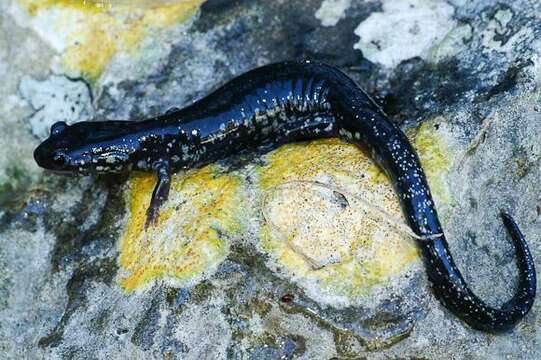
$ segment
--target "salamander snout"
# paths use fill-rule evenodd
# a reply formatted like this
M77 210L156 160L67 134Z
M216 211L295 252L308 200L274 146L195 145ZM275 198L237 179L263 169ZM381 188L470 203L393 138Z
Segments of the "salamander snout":
M57 171L61 172L66 171L70 164L70 158L64 151L60 150L49 150L45 143L43 143L37 147L34 152L34 158L38 165L43 168L50 170Z
M42 142L34 151L34 158L39 166L54 171L66 171L71 162L68 154L61 148L58 147L62 146L56 142L60 136L68 127L68 126L65 122L59 121L52 125L49 138Z
M33 155L35 160L40 167L56 172L66 174L73 174L76 169L75 162L73 158L72 153L69 148L72 141L67 137L61 136L68 126L62 122L57 122L52 127L50 137L42 142L35 150Z

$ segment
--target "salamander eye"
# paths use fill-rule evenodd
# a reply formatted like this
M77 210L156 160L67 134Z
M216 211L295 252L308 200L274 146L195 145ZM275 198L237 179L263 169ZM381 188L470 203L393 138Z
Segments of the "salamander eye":
M55 123L54 123L51 128L51 136L57 135L61 133L65 130L68 125L64 122L63 121L59 121Z
M61 152L55 152L53 155L52 160L53 164L57 167L60 168L64 168L68 165L69 161L69 159L67 155L65 153Z

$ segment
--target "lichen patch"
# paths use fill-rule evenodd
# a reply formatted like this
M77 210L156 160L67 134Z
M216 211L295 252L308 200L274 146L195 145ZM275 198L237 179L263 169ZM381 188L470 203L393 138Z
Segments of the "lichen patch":
M321 302L349 304L372 292L374 286L388 283L389 279L402 273L418 258L417 247L412 237L402 230L405 226L398 200L389 181L373 161L368 158L357 146L344 143L337 139L315 140L307 144L288 144L267 155L267 164L259 169L259 187L263 194L262 209L265 221L261 231L261 248L270 255L272 265L285 270L290 276ZM446 176L452 163L445 142L434 126L433 122L428 122L410 134L423 164L435 198L443 206L451 202Z
M241 181L234 175L224 174L215 166L208 166L182 175L174 175L169 199L162 208L157 224L144 230L147 209L156 179L152 176L139 174L132 177L129 182L130 189L128 197L129 209L129 217L124 234L120 242L120 255L119 260L123 273L119 279L120 285L127 291L135 290L155 281L163 279L178 286L184 286L201 279L206 274L212 273L229 252L229 243L227 237L239 231L241 226L239 217L242 212L243 199L238 191Z
M59 0L18 0L31 18L30 25L61 54L62 63L68 73L75 75L80 74L91 80L96 80L116 53L121 52L129 54L137 54L138 46L145 37L154 31L172 26L189 18L198 8L203 0L189 0L165 2L157 2L143 1L108 3L96 1L86 2Z
M382 2L382 12L374 12L355 29L355 34L361 38L354 48L360 49L369 60L383 65L387 67L394 67L404 60L410 59L418 56L426 59L432 47L438 45L456 25L453 16L454 11L453 7L445 2L430 0L405 0L401 1L386 0Z
M342 18L345 18L345 14L347 10L351 5L351 0L324 0L321 5L319 9L315 12L315 17L320 20L323 26L333 26L337 24Z
M374 204L383 209L393 218L403 222L398 200L391 185L375 164L356 146L343 143L337 139L315 141L308 144L287 144L267 156L268 164L259 169L261 191L272 193L268 202L263 204L267 218L261 232L262 249L270 254L274 265L285 268L289 274L301 284L307 285L309 291L322 297L339 295L345 302L368 293L373 285L383 283L391 276L398 274L419 257L413 241L386 224L366 203ZM312 180L335 186L335 191L311 185ZM308 183L280 189L280 184L300 180ZM342 196L340 189L359 197Z
M444 139L443 132L435 129L441 119L435 119L423 123L412 136L411 140L418 153L434 199L439 206L446 206L450 204L451 200L451 196L449 187L447 183L447 176L453 163L453 157L448 145Z

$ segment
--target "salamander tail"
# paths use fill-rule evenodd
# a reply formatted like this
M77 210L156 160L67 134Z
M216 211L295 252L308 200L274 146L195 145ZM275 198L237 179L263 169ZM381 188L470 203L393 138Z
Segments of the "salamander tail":
M423 249L428 275L439 298L450 310L475 329L496 333L503 332L511 329L528 313L533 304L536 293L536 274L533 260L523 235L512 217L505 212L501 212L501 217L513 241L519 269L519 277L518 288L514 296L499 309L490 307L471 291L451 258L444 235L437 239L424 244Z
M507 212L501 211L501 216L504 224L513 241L517 258L520 276L518 290L517 294L507 303L502 308L509 311L517 310L525 315L530 309L533 303L534 298L536 294L536 273L534 263L530 251L523 235L513 218L507 213Z

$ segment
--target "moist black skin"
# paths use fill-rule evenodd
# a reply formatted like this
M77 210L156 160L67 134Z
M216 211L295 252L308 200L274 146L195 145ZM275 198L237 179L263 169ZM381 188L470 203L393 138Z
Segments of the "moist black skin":
M451 311L475 329L491 332L502 332L510 329L526 315L533 304L536 292L536 273L531 255L523 235L510 215L506 213L500 214L514 244L519 267L519 284L514 297L499 309L489 307L470 290L452 259L421 164L415 151L402 131L390 121L381 108L347 76L336 68L318 62L305 61L301 62L284 62L257 68L237 77L202 99L182 109L173 109L162 116L140 122L119 121L81 122L70 126L60 122L53 125L50 137L37 147L33 155L40 166L64 174L85 174L134 170L155 172L159 176L147 213L147 226L155 222L161 205L168 197L171 172L203 165L262 145L268 149L290 142L329 137L337 137L362 147L385 172L391 181L398 196L406 219L411 228L420 238L418 244L422 252L427 274L437 298Z

